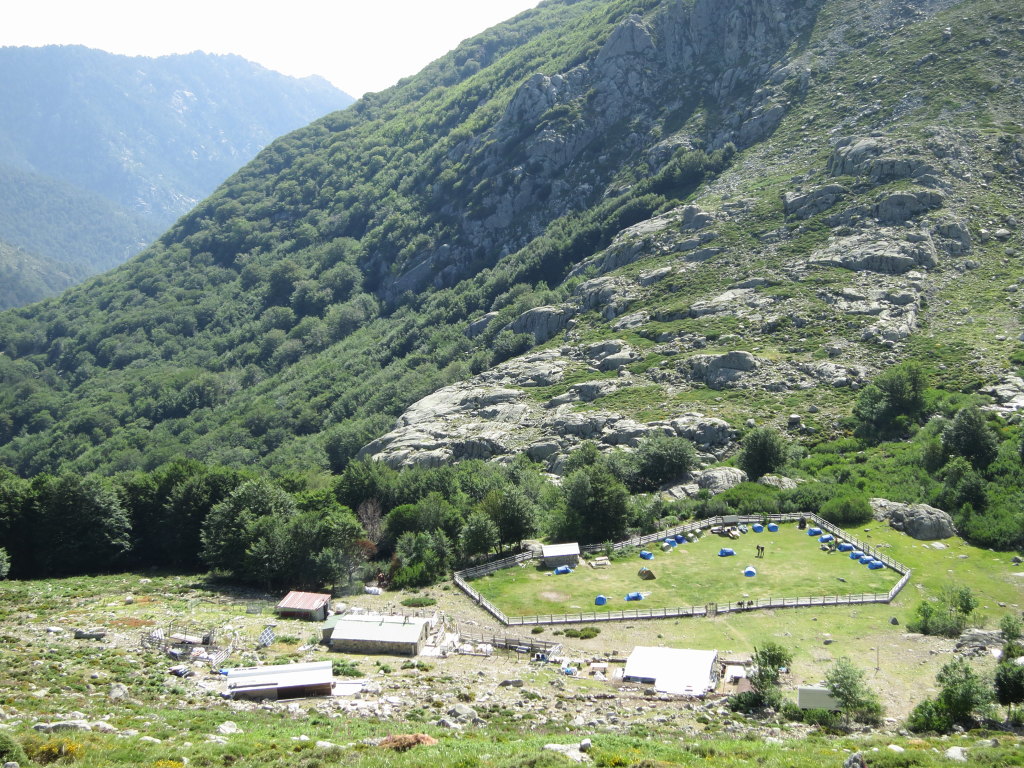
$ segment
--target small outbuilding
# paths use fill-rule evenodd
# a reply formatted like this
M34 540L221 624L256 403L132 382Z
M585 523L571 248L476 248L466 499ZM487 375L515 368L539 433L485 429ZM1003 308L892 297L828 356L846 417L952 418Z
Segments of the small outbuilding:
M330 636L329 645L332 650L353 653L416 656L422 651L428 637L431 619L422 617L412 617L397 615L372 615L365 614L346 616L336 622Z
M296 591L291 591L275 606L275 612L280 616L290 618L296 618L313 621L325 621L328 615L331 595L327 594Z
M623 677L625 681L653 683L656 691L678 695L703 696L715 688L718 680L717 651L637 646L628 657Z
M547 567L556 567L565 565L574 566L578 564L580 557L580 548L578 543L563 543L563 544L542 545L542 554L543 564Z
M227 671L228 685L228 693L235 699L287 699L332 695L333 682L332 661L238 668L232 668Z
M838 711L840 708L839 704L826 687L820 686L802 686L798 688L798 707L801 709L821 709L833 711Z

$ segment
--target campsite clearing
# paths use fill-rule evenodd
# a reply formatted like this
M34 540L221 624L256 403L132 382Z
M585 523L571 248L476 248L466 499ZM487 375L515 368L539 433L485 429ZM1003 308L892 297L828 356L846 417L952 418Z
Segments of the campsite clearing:
M537 565L505 569L473 581L471 585L509 616L525 616L615 611L627 608L661 609L772 598L789 598L889 592L901 576L892 569L871 570L842 552L822 552L818 540L793 524L784 524L776 532L746 533L736 540L705 534L698 542L682 544L666 552L657 549L652 560L641 559L637 548L616 552L609 567L595 569L580 565L573 573L555 576L550 568ZM646 594L643 602L627 602L624 596L637 590ZM737 553L724 558L718 555L724 541ZM655 580L645 580L637 574L645 566L655 573ZM745 567L754 564L758 574L753 577L743 576ZM608 596L606 605L594 605L598 594ZM765 557L756 558L757 545L765 546Z

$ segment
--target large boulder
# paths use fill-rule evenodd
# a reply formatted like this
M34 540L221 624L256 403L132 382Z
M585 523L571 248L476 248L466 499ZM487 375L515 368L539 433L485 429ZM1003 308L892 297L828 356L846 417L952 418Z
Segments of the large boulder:
M906 504L877 498L870 500L876 519L888 521L891 527L919 540L933 540L950 538L956 534L952 519L948 513L925 504Z
M715 495L746 481L748 477L744 471L734 467L720 467L704 470L695 474L694 479L700 489L709 491L710 494Z

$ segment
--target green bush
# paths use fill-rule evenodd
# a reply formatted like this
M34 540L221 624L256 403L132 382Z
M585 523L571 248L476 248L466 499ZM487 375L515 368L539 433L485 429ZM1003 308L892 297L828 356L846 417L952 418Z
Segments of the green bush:
M803 711L803 722L807 724L821 727L827 730L840 730L843 725L843 717L839 712L823 709L808 709Z
M591 639L597 636L600 632L599 628L592 626L587 626L581 629L571 628L564 630L564 636L577 639Z
M867 497L862 495L844 495L830 499L823 504L818 513L821 517L836 525L843 526L851 526L863 524L871 520L873 512Z
M436 599L429 597L411 597L402 600L401 605L414 608L428 607L436 604Z
M753 430L743 438L742 449L738 459L739 466L748 476L751 482L767 474L779 471L788 462L788 445L786 439L777 430L767 427L761 427Z
M362 672L358 668L357 664L347 659L332 659L332 672L335 676L348 677L358 677L362 676Z
M28 761L28 757L20 744L16 741L6 732L0 731L0 764L8 762L16 762L24 766Z

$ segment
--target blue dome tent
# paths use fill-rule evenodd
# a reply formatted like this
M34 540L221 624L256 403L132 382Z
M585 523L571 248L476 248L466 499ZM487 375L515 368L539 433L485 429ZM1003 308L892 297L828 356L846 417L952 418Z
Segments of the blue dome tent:
M676 534L674 538L678 545L686 542L686 537L682 534Z
M628 601L638 601L643 600L643 595L639 592L631 592L626 595L625 600Z
M601 606L606 604L608 602L608 598L603 595L598 595L595 599L595 605Z
M756 570L753 566L749 565L743 570L743 575L746 577L753 577L757 574Z
M884 568L885 566L883 562L876 560L874 560L868 563L868 568L872 570L876 570Z
M847 542L843 542L838 545L837 549L842 552L849 552L853 551L854 547L851 543Z
M822 529L815 527L810 527L807 532L809 536L820 536L822 533Z
M558 567L554 570L554 575L562 575L569 574L573 572L571 568L567 565L563 565Z
M654 559L654 555L650 551L642 550L639 555L642 559L649 560Z
M859 562L862 564L867 564L872 561L873 561L874 558L873 558L869 555L866 554L859 558Z
M819 537L819 543L828 543L834 540L834 536L830 534L824 534Z
M862 551L854 549L849 555L850 559L858 560L866 554Z
M764 526L758 523L752 526L752 530L756 533L760 533L764 531Z
M779 530L779 526L775 523L769 523L767 527L768 531L771 532L776 532Z
M735 556L735 551L731 548L721 548L718 554L720 557Z

